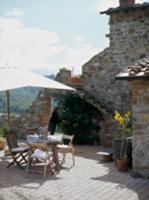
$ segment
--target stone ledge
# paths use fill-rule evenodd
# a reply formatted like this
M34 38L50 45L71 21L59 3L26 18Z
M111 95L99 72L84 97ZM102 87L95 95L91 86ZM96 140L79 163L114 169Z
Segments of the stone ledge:
M100 156L100 161L106 162L113 161L113 152L107 151L108 150L104 151L100 151L96 153Z

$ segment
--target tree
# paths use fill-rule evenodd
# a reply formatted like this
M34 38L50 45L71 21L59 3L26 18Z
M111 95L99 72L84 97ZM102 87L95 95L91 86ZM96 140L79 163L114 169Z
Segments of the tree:
M99 131L100 127L99 125L99 121L102 117L102 113L97 109L90 104L86 102L84 98L81 98L78 94L74 93L69 93L60 98L59 102L58 103L59 105L62 109L60 114L62 119L62 123L61 125L63 132L69 134L73 134L75 135L74 142L77 144L92 144L96 141L100 142L99 141Z

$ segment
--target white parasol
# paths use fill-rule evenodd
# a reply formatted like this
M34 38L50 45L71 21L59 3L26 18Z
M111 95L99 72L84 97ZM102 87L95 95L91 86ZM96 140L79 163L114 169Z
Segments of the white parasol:
M67 90L75 90L75 89L66 85L50 79L37 74L29 71L23 70L19 68L6 66L7 67L0 67L0 91L6 91L7 97L7 104L8 122L9 126L10 124L10 117L9 94L9 90L18 88L31 86L34 87L38 87L54 89Z

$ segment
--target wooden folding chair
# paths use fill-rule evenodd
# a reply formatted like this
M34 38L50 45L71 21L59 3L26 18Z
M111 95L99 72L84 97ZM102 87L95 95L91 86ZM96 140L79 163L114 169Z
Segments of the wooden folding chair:
M28 175L30 173L39 173L43 172L43 178L45 178L47 173L47 167L49 166L52 173L52 163L53 165L52 158L53 154L49 149L47 145L41 145L41 148L39 148L35 149L30 147L29 155L28 159L28 163L26 169L26 175Z
M62 144L57 145L58 149L58 151L62 153L63 154L63 158L62 159L61 164L64 164L65 162L66 155L67 153L71 153L72 155L73 166L74 164L75 166L75 162L74 153L75 149L73 145L73 143L74 135L68 135L64 134L62 140Z
M5 133L6 139L8 146L9 149L12 157L13 158L12 163L11 161L7 167L8 169L11 165L16 164L21 168L23 168L23 166L26 162L27 164L27 160L26 158L28 154L29 147L25 146L19 146L17 139L17 136L15 132L13 131L9 131Z

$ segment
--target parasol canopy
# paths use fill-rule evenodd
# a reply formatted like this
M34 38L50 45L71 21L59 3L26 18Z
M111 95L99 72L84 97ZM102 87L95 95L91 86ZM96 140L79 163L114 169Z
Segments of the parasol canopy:
M28 86L35 87L39 87L52 89L67 90L71 91L75 91L75 89L59 82L45 77L32 72L28 71L15 67L6 66L4 67L0 67L0 91L6 91L7 99L7 107L8 121L8 125L10 125L10 108L9 104L10 104L9 90L24 87L30 87Z
M2 91L19 88L24 87L32 86L33 87L38 87L55 89L70 90L75 90L75 89L59 82L45 77L32 72L28 71L15 67L0 67L0 91Z

